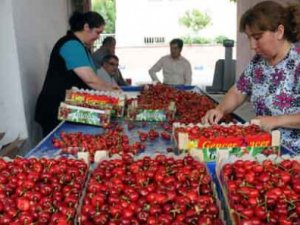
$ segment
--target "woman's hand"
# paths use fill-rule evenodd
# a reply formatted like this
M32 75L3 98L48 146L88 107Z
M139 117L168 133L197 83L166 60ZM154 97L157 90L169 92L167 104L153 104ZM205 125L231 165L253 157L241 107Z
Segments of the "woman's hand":
M105 91L112 91L121 90L121 88L117 85L112 85L112 84L105 81L94 73L94 71L89 67L78 67L80 68L75 68L74 71L80 78L84 82L90 87L96 90Z
M222 101L215 109L209 110L206 114L202 119L203 124L204 123L215 124L219 122L225 114L231 113L232 112L246 100L247 96L243 94L237 89L235 85L231 87L224 97Z
M205 115L202 119L202 123L207 124L207 123L210 124L216 124L220 121L224 114L220 109L216 108L214 109L212 109L208 111L207 112Z
M254 123L258 125L264 130L269 132L277 128L278 128L278 118L277 118L274 116L258 116L251 120L251 123Z

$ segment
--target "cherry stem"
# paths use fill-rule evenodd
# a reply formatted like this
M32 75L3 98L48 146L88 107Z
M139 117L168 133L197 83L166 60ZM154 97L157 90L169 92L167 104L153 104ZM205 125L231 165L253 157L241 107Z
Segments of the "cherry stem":
M248 217L240 213L233 209L231 209L231 212L236 214L236 216L237 214L239 218L246 219L250 219Z

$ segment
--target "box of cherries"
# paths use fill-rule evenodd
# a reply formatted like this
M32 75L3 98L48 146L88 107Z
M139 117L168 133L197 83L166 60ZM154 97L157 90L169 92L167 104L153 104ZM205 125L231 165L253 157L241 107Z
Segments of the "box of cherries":
M126 154L121 157L106 158L103 152L95 157L96 164L88 182L80 213L79 220L79 225L108 224L197 224L225 225L223 218L223 212L220 207L220 203L215 192L214 184L205 163L201 162L192 156L161 155L161 154L151 156L143 155L136 157Z
M256 124L247 123L243 124L226 123L212 125L192 124L187 125L178 123L173 123L173 133L174 139L179 150L183 151L198 150L204 161L215 161L219 150L227 150L230 154L241 155L248 153L252 155L255 155L259 153L270 154L279 153L280 137L280 132L276 130L271 132L266 131Z
M124 115L125 101L125 94L118 92L100 91L79 89L74 87L71 89L66 91L65 103L71 105L76 106L93 109L100 110L107 110L107 109L111 110L112 116L118 117L122 117Z
M128 120L141 121L151 121L155 122L168 121L174 120L176 111L175 103L171 101L169 104L162 105L152 104L153 103L142 104L135 100L131 101L127 108L127 118Z
M285 155L280 157L276 155L271 155L267 157L263 155L259 155L255 158L248 155L240 158L232 156L226 158L220 159L217 164L216 171L222 190L224 198L224 208L227 212L227 221L234 225L263 224L269 224L292 225L300 224L300 156L293 157Z
M69 225L76 224L79 206L81 203L81 198L87 178L89 165L84 160L67 158L27 158L17 157L13 159L4 158L0 157L0 181L1 185L0 192L1 196L0 201L0 224L18 225L23 224L60 224Z
M105 109L107 110L100 110L77 106L67 104L62 102L60 105L58 113L58 119L61 120L69 121L79 123L101 126L105 127L109 124L111 116L111 110Z

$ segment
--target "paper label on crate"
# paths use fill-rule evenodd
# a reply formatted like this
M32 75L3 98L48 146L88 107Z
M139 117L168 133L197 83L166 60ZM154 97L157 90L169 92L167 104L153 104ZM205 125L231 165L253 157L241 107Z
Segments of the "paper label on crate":
M226 137L208 138L207 138L202 137L198 138L198 148L232 148L236 147L243 146L243 138L241 137Z
M167 118L165 112L162 110L141 110L136 116L136 120L141 121L166 121Z
M118 104L118 100L119 99L108 96L102 95L93 95L85 93L71 92L71 93L67 95L67 100L68 100L79 103L84 103L93 105L102 104Z
M205 148L207 149L203 149L199 150L202 151L204 161L208 162L215 161L216 161L218 155L218 151L226 151L230 154L228 155L234 154L233 151L234 153L237 149L239 153L240 151L241 153L241 148L235 148L231 149L225 148L226 149L214 148Z
M109 96L102 94L95 94L84 92L75 92L71 90L67 90L66 94L65 103L70 105L87 108L91 109L102 110L112 110L112 116L117 117L122 117L124 113L124 107L125 103L124 98L123 99L121 95L120 98L111 96Z
M249 155L255 156L258 154L274 154L279 155L280 153L280 147L278 146L275 146L271 147L244 147L224 148L209 148L197 149L197 151L201 152L202 156L203 156L203 160L207 162L216 161L218 154L219 151L224 151L228 152L228 155L234 155L238 157L240 157L246 154L251 154Z
M94 112L90 112L77 110L71 110L63 119L72 121L77 122L87 123L97 125L101 124L100 123L100 119L98 114Z
M114 104L118 104L118 99L110 97L102 96L87 96L86 98L86 102L89 103L98 103L102 104L100 103Z
M270 134L266 133L264 134L248 136L245 137L245 144L246 146L255 147L260 147L271 146L272 138Z
M203 157L204 161L208 162L213 161L215 161L217 156L217 149L215 148L212 148L208 149L202 149Z
M60 106L58 114L58 119L81 123L89 124L94 125L100 125L107 124L109 121L110 114L109 114L105 111L96 110L80 108L80 107L69 106L64 104Z

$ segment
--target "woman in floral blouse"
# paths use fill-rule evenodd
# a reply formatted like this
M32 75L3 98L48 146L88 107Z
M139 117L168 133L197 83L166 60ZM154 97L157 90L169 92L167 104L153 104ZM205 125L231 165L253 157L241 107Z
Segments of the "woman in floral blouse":
M226 114L232 112L245 101L249 97L255 109L257 117L256 118L264 128L268 130L279 129L281 132L281 140L283 145L296 152L300 153L300 48L295 46L294 43L300 40L300 5L290 5L285 7L278 3L271 1L265 1L257 4L245 12L242 17L240 23L240 31L245 33L249 40L251 48L256 53L234 86L228 91L223 100L216 108L209 111L203 118L203 123L217 123Z

